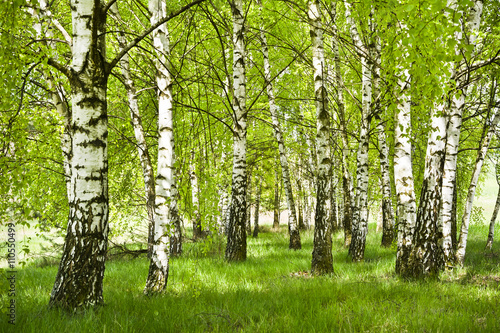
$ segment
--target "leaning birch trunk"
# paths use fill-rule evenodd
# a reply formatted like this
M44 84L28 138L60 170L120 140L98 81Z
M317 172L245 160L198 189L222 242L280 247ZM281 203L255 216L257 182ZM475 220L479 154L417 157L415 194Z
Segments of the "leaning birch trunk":
M247 252L246 239L246 230L245 226L246 218L246 188L247 172L246 157L247 143L246 139L247 129L246 92L245 61L244 24L245 19L242 0L235 0L230 2L232 11L233 23L233 42L234 46L233 55L233 94L234 94L232 106L233 110L233 162L231 203L229 216L228 235L225 255L226 261L238 261L245 260Z
M390 247L394 240L395 228L394 221L394 213L392 203L392 196L389 159L389 148L387 144L387 139L385 129L385 123L381 116L377 125L378 133L380 166L381 172L382 194L382 202L381 206L382 210L382 219L383 233L381 242L381 246L386 247ZM380 115L381 113L380 98L380 72L381 58L380 41L378 36L376 36L374 44L371 48L371 56L374 61L372 73L373 75L373 93L375 98L373 108L373 113Z
M269 60L267 40L264 30L263 24L261 24L261 29L260 34L264 65L264 76L268 99L270 112L271 114L274 132L278 145L283 182L287 202L288 212L288 227L290 240L289 241L289 248L294 250L301 249L301 242L298 222L297 221L296 209L294 201L290 176L288 161L286 154L286 150L280 123L278 116L278 108L276 104L271 77L271 69ZM258 1L262 13L262 4L260 0Z
M394 169L394 177L397 201L397 220L398 228L397 253L395 269L396 273L402 275L406 275L407 265L412 248L413 233L416 220L416 202L415 198L411 149L411 144L410 140L411 134L411 104L409 92L411 78L408 69L400 72L401 78L397 81L401 91L397 108L398 108L394 126L395 130L395 146Z
M195 158L195 153L193 149L191 152L190 179L191 181L191 194L193 209L192 226L193 224L193 239L197 240L204 237L201 222L200 208L199 199L199 193L198 178L196 173Z
M314 80L315 100L317 124L317 133L316 137L317 147L317 196L314 235L314 246L312 256L312 265L311 272L314 274L324 274L333 273L332 241L328 217L327 204L330 182L328 178L331 166L329 137L330 115L327 106L327 94L325 80L326 79L322 29L321 14L318 0L311 0L309 4L308 12L313 51Z
M362 101L360 137L357 155L357 173L356 196L352 222L352 238L349 250L353 263L364 259L364 254L366 239L368 228L368 184L369 180L368 167L369 134L370 126L370 121L369 121L371 106L372 91L371 66L367 58L368 54L366 47L363 45L355 23L351 14L351 5L346 2L346 17L350 30L351 37L358 53L361 59L362 75Z
M137 145L137 149L142 169L145 187L146 203L146 208L148 219L148 256L150 259L152 253L154 233L154 220L155 198L155 185L154 172L148 148L140 114L136 90L135 84L131 77L130 68L129 55L126 53L120 61L120 65L128 100L132 124ZM119 45L123 49L127 43L124 33L120 32L117 37ZM111 8L114 16L121 21L121 18L115 3Z
M461 229L456 254L456 260L459 265L463 266L465 257L468 234L468 230L470 221L470 217L477 184L484 160L486 156L490 142L495 132L498 123L500 119L500 113L497 107L496 111L487 133L481 144L481 148L478 153L474 169L472 175L462 219Z
M497 184L499 185L499 189L497 195L497 197L494 210L490 221L489 230L488 236L485 248L491 250L492 248L494 237L495 224L500 208L500 162L499 164L497 160L497 163L495 167Z
M156 185L155 215L153 249L150 262L149 271L144 292L146 294L158 293L164 290L167 284L169 268L169 259L171 254L178 250L177 246L179 241L176 229L180 221L177 208L177 194L175 174L175 167L173 113L173 101L171 87L171 76L167 65L170 53L167 27L164 23L152 33L153 43L156 53L155 65L157 71L156 80L158 91L158 129L159 133L158 146L158 161ZM151 24L154 24L167 15L165 0L149 0L149 9L151 13ZM171 247L176 246L173 252Z
M262 188L262 180L259 176L258 181L256 187L256 197L254 215L254 224L253 237L256 238L258 237L259 229L259 213L261 196Z
M73 309L103 303L102 292L109 226L108 221L109 208L108 203L107 115L106 96L108 74L106 70L105 55L105 18L101 1L91 0L72 0L71 5L73 30L73 40L71 69L67 73L72 90L72 145L73 157L71 165L71 188L69 217L66 236L61 260L49 302L51 306Z
M465 102L467 75L458 75L461 70L465 70L466 62L463 60L456 63L450 63L451 76L450 81L455 82L456 91L451 92L450 117L447 133L446 154L446 158L444 167L442 197L442 217L443 249L445 265L450 268L454 266L455 257L453 249L452 230L452 225L456 218L454 215L453 204L454 193L456 185L456 174L457 156L459 144L463 109ZM476 1L475 6L471 8L471 12L467 19L467 26L469 29L465 37L468 44L474 45L481 18L482 10L482 1ZM458 46L462 43L464 33L461 29L453 34ZM448 5L452 10L457 11L458 5L456 0L451 0ZM455 54L460 55L461 51L457 45L455 48Z

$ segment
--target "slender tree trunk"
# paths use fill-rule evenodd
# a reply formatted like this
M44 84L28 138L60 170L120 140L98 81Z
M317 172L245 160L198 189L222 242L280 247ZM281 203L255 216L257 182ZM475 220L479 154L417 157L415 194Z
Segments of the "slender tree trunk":
M233 162L231 204L229 217L228 236L225 258L229 261L240 261L246 259L246 230L245 226L246 218L246 189L247 172L246 157L247 143L246 139L247 127L246 92L245 63L244 22L245 18L242 0L235 0L230 2L232 11L233 23L233 42L234 46L233 57L233 87L234 91L233 104L233 113L234 117L233 122Z
M148 257L151 258L154 236L154 225L155 193L155 181L153 167L151 160L141 119L137 97L135 84L131 77L130 70L129 54L123 56L120 62L121 71L123 76L125 88L126 88L130 112L131 120L137 145L137 148L143 174L145 188L146 202L146 208L148 219ZM124 33L119 33L117 37L119 45L123 49L127 43ZM111 8L116 19L122 21L115 3Z
M444 254L445 266L449 268L453 267L455 263L455 256L453 247L452 232L452 224L456 218L453 214L453 205L454 193L456 185L456 172L457 158L461 128L463 108L465 103L466 88L458 88L465 85L467 79L466 75L458 76L458 72L465 69L466 64L464 60L456 63L450 63L451 73L451 82L454 82L456 90L451 92L450 116L449 123L447 130L446 157L444 168L443 180L442 209L442 225L443 241L442 245ZM478 29L482 11L482 1L477 1L467 20L467 24L471 31L470 36L465 36L469 44L475 45L475 33ZM455 49L455 54L460 55L461 51L458 47L464 38L463 30L458 30L454 35L457 42ZM449 7L456 12L458 7L457 1L449 1Z
M401 78L398 83L401 89L401 92L398 104L398 109L395 121L395 146L394 169L394 176L397 199L397 220L398 228L397 253L395 269L396 273L405 276L410 254L413 247L413 237L416 220L416 204L414 186L410 136L411 138L411 104L409 92L411 78L408 70L400 71Z
M273 127L276 140L277 139L284 188L287 201L288 215L288 227L290 239L289 242L289 248L296 250L301 248L301 242L298 222L297 221L296 209L293 195L288 162L284 140L278 116L278 108L275 101L273 86L271 80L271 69L269 60L267 40L263 24L261 21L261 30L260 34L264 65L264 75L270 111L272 119ZM260 0L258 1L262 13L262 4Z
M246 213L246 231L247 235L250 235L252 231L251 224L251 217L252 197L252 172L248 171L247 185L246 204L247 202Z
M108 74L105 65L105 17L101 2L92 0L71 1L73 32L72 62L69 77L72 90L72 147L73 157L71 165L71 186L69 218L63 253L49 303L52 306L74 309L103 303L102 290L109 227L108 222L108 206L107 111L106 95Z
M280 214L280 200L279 196L280 180L279 173L277 168L277 164L276 162L275 177L274 197L273 210L273 229L278 230L279 230Z
M258 237L259 229L259 213L261 196L262 188L262 180L259 176L256 188L256 198L254 216L254 224L253 237L256 238Z
M468 230L470 221L470 217L477 184L484 160L491 140L496 129L496 127L500 119L500 111L496 107L494 117L489 126L489 129L481 144L481 148L478 153L474 169L472 175L462 219L461 229L456 254L456 260L459 265L463 266L465 257L468 234Z
M490 221L488 237L485 248L491 250L493 245L494 237L495 224L500 208L500 187L499 188L496 201L494 210ZM500 186L500 163L499 164L497 160L497 163L495 167L497 184Z
M383 232L381 246L386 247L390 247L395 237L395 232L394 213L392 203L392 196L389 159L389 148L387 142L387 138L385 130L385 122L381 119L380 119L377 126L378 131L379 151L380 167L381 171L382 193L382 220ZM373 113L381 116L382 111L380 104L380 72L381 58L380 41L378 36L376 35L374 44L371 48L370 53L374 61L372 73L373 77L373 94L375 98L373 105Z
M193 213L193 217L192 221L193 227L193 237L195 240L205 237L202 229L201 220L199 200L199 194L198 179L195 168L195 153L193 149L191 152L191 164L190 169L191 189L192 197Z
M328 274L333 272L332 242L330 229L330 224L328 220L327 202L330 184L329 176L331 167L329 135L330 125L330 116L327 105L326 76L326 70L324 57L323 38L320 5L318 0L313 0L309 2L309 8L308 12L313 51L314 80L315 98L317 125L317 133L316 137L317 149L317 197L315 218L314 241L314 245L312 257L312 266L311 270L313 274Z
M298 217L298 224L299 230L306 230L306 228L304 222L304 206L303 201L304 203L304 198L302 184L300 179L301 175L299 170L299 174L296 181L297 183L297 187L298 193L297 197Z
M179 233L180 223L177 206L177 192L175 172L175 155L173 113L173 102L171 86L171 77L168 65L170 52L167 25L163 24L152 33L153 42L156 52L155 66L157 71L156 80L158 91L158 129L159 133L158 146L158 162L156 182L155 216L153 249L144 294L151 294L163 291L167 285L169 268L169 259L171 255L179 254L181 241ZM151 13L151 24L154 24L167 15L165 0L149 0L149 9Z
M362 109L360 135L359 145L357 155L357 171L356 200L352 223L352 238L349 250L353 263L364 259L364 254L366 239L368 228L368 184L369 180L368 167L368 153L369 145L370 117L372 93L371 65L368 60L368 53L366 48L362 42L355 23L351 14L351 5L346 2L346 17L349 27L352 40L357 49L361 59L362 75Z

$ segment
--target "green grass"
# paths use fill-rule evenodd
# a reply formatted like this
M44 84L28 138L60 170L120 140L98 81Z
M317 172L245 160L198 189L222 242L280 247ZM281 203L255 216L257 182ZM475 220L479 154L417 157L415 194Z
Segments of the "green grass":
M17 332L201 332L209 331L278 332L493 332L500 332L500 253L498 240L494 245L495 252L482 252L487 234L487 226L472 225L465 268L442 275L441 281L405 282L394 276L395 249L380 249L380 236L371 224L364 263L352 264L347 260L346 251L342 246L342 233L334 236L334 274L326 277L311 277L303 271L310 270L312 247L312 232L302 233L303 249L299 251L289 251L286 233L262 232L257 239L249 238L247 262L227 264L223 259L223 244L217 243L209 247L202 244L185 244L184 256L171 260L171 271L167 291L160 296L147 297L142 294L149 262L143 257L114 259L107 262L104 284L105 306L75 314L48 309L47 304L57 269L56 265L41 267L31 265L17 272L17 321L15 327ZM13 328L5 322L6 315L2 314L0 332ZM8 301L2 292L2 306Z

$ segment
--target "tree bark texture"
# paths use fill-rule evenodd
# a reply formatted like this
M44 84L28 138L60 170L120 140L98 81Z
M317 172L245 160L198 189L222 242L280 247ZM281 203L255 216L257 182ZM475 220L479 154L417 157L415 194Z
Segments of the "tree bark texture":
M414 246L410 254L406 268L401 274L402 276L418 278L429 277L435 278L444 268L444 258L440 244L442 241L442 234L440 226L440 215L442 188L442 182L446 145L446 134L447 116L444 109L435 107L431 119L431 132L429 136L426 153L424 177L421 192L420 203L417 214L414 238Z
M312 256L312 273L321 275L326 274L333 273L332 242L327 204L329 192L330 182L329 178L331 165L329 136L330 124L330 116L327 105L327 95L325 79L326 79L323 40L320 5L318 0L309 1L309 8L308 12L313 51L314 80L315 100L317 124L316 144L317 146L317 197L315 218L314 241L314 246Z
M288 227L290 240L289 241L289 248L296 250L301 248L301 242L295 204L292 189L292 184L290 176L288 161L281 125L278 116L278 107L276 103L271 78L271 69L269 59L269 54L266 35L264 29L262 19L260 35L264 66L264 75L265 83L274 132L278 145L279 154L284 188L287 202L288 214ZM262 13L262 2L259 0L260 9Z
M256 187L256 197L254 215L254 224L253 237L256 238L258 237L259 229L259 216L260 204L262 188L262 180L259 176L258 181Z
M148 219L148 256L150 259L152 253L154 234L154 226L155 194L155 182L153 166L151 160L148 145L147 147L146 137L142 123L137 96L135 84L131 77L129 55L125 54L120 62L121 71L124 79L124 83L127 93L127 97L129 105L131 120L137 145L137 149L142 169L144 181L146 201L146 208ZM119 45L122 49L128 44L124 34L122 32L117 35ZM122 20L115 3L111 8L113 14L117 20Z
M158 293L164 290L168 282L169 264L169 257L179 250L180 238L176 227L181 224L177 206L177 193L175 169L175 154L173 112L172 81L168 64L170 54L169 39L167 25L163 24L152 33L153 43L156 53L155 65L157 72L156 77L158 100L158 130L159 134L158 145L158 162L156 181L155 216L153 246L148 275L144 292L146 294ZM151 13L151 24L154 24L167 15L165 0L149 0L149 9Z
M500 111L496 107L494 117L491 121L487 134L482 141L480 149L477 156L468 191L466 202L462 219L461 229L456 254L456 260L459 265L463 266L465 257L470 219L475 192L484 160L486 156L490 142L495 132L498 123L500 119Z
M229 216L228 235L225 257L227 261L241 261L246 259L247 252L246 237L246 214L247 204L246 200L247 180L247 164L246 160L247 140L246 142L247 128L246 91L245 62L244 23L245 18L242 0L235 0L231 2L233 22L233 42L234 46L233 55L233 101L232 105L233 109L233 160L232 183L231 204Z
M372 69L368 59L368 51L362 41L357 29L356 24L352 17L350 4L346 2L346 17L352 40L361 59L362 75L362 94L361 125L359 137L359 143L357 155L357 178L355 204L352 222L352 237L349 252L353 262L363 261L364 257L365 246L368 227L368 185L369 181L368 166L369 135L370 127L370 120L372 92L372 80L371 75Z
M109 208L108 203L107 114L106 92L108 75L105 65L105 15L101 2L92 0L71 1L72 15L73 39L72 60L69 79L72 90L72 145L73 157L71 165L71 192L69 206L69 217L66 236L61 260L49 303L52 306L74 309L103 303L102 289L109 228L108 221Z
M407 264L413 245L413 237L416 220L416 203L414 187L412 160L412 152L410 139L411 135L411 104L409 92L411 78L408 70L400 70L401 77L398 82L401 91L397 107L398 108L395 123L395 146L394 169L394 175L397 203L397 228L398 232L397 239L397 253L395 270L397 274L406 275Z

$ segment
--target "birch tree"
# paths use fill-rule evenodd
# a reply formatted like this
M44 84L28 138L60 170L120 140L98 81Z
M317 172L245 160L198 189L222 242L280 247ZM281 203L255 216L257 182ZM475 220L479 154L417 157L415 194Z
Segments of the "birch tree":
M460 75L460 71L465 69L466 65L466 59L457 62L447 64L451 73L450 81L454 83L455 89L449 93L451 94L449 108L450 108L449 123L447 130L446 155L442 187L443 187L442 213L443 252L446 266L452 267L454 263L454 258L452 242L452 226L453 222L456 218L453 211L454 193L456 185L456 175L457 157L462 121L462 115L465 102L466 88L465 83L467 79L467 75ZM459 44L465 42L470 45L474 46L481 17L483 4L481 0L475 2L470 13L464 18L467 28L465 32L462 27L458 27L453 37L456 43L455 50L455 54L460 55L464 51ZM455 0L449 0L448 6L454 15L462 14L458 10L458 2ZM454 21L449 12L446 16L448 21Z
M245 58L246 52L244 39L244 35L245 14L243 10L243 0L235 0L230 2L232 12L233 24L233 98L232 102L233 114L233 161L231 203L229 215L228 235L225 255L226 261L241 261L246 259L246 212L247 204L246 199L247 183L247 163L246 159L247 143L246 137L247 133L246 87L245 64Z
M463 266L465 257L468 235L468 231L470 219L475 192L484 160L486 156L490 142L495 132L498 123L500 119L500 113L497 107L495 108L493 117L490 121L488 131L481 143L480 149L478 152L468 191L464 212L462 216L461 230L456 253L456 260L459 265Z
M352 5L346 2L346 17L352 39L360 58L362 73L362 95L361 118L361 126L359 136L359 144L357 154L357 175L355 205L352 222L352 238L349 250L351 257L354 262L363 260L364 256L365 245L368 228L368 185L369 181L368 166L369 133L370 129L371 107L372 92L371 65L368 58L368 51L362 41L351 12Z
M488 236L485 248L491 250L493 245L494 237L495 225L500 207L500 164L497 158L497 162L495 165L495 173L496 177L497 185L499 185L499 188L495 205L490 222Z
M408 70L400 68L399 72L398 85L400 89L400 93L397 106L397 113L395 117L395 134L394 178L395 182L397 205L397 221L398 227L397 254L395 271L399 274L406 275L406 268L412 248L413 235L416 219L416 204L414 186L412 159L412 149L410 140L411 134L411 98L409 93L411 77Z
M179 249L180 235L176 234L176 229L181 226L177 208L177 194L175 170L175 155L173 113L172 80L168 64L170 52L168 27L165 23L152 32L153 44L156 54L155 62L158 103L158 127L159 131L158 148L158 163L156 181L155 217L153 245L148 275L144 292L148 294L164 291L168 280L170 252L179 253ZM166 2L162 0L149 0L149 8L151 15L151 24L154 25L167 16Z
M332 243L327 203L329 193L330 181L329 177L331 167L329 139L330 121L330 116L327 104L326 77L326 69L324 57L323 37L320 5L318 0L309 1L308 13L310 28L310 34L312 39L313 55L315 101L317 125L316 143L317 151L317 179L316 183L317 189L316 193L317 197L315 218L314 239L314 246L312 256L312 266L311 271L315 274L324 274L333 273Z
M287 202L288 212L288 227L290 239L289 242L289 248L296 250L301 248L301 242L298 222L297 221L296 209L293 195L287 156L281 125L278 116L278 107L276 103L271 78L271 68L269 60L269 54L266 35L264 30L262 12L262 5L261 0L258 0L258 2L261 15L261 23L260 36L264 67L264 82L266 89L270 111L272 119L272 123L275 137L278 144L279 158L281 166L283 183Z

